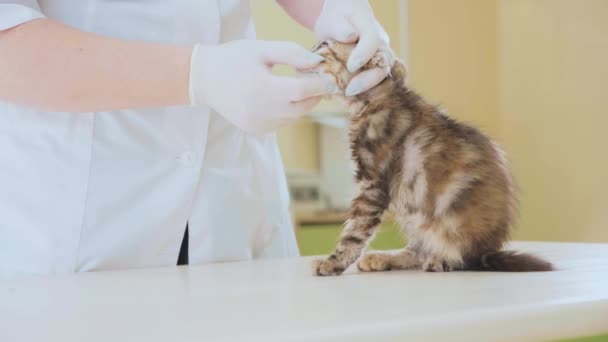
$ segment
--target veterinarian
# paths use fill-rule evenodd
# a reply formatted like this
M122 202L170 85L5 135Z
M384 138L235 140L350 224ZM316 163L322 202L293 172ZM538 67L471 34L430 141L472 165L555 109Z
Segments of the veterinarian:
M256 41L248 1L184 0L179 1L39 0L0 0L0 275L67 273L106 269L133 268L298 255L290 217L287 185L274 131L310 111L323 95L337 91L332 81L318 77L280 77L271 75L268 66L282 63L298 69L310 69L321 61L320 57L291 42ZM376 50L388 43L387 35L376 20L366 0L279 0L280 4L291 18L316 32L318 38L359 43L347 65L352 72L368 61ZM378 84L389 71L379 69L363 72L349 84L346 95L354 95Z

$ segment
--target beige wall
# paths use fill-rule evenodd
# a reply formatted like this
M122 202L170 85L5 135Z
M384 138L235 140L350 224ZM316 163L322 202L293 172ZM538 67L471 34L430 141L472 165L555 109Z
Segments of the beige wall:
M543 240L608 241L608 183L606 179L608 172L608 107L606 103L608 88L608 1L600 0L503 0L499 3L500 97L500 124L505 145L511 157L522 191L522 214L521 229L516 237Z
M497 121L498 107L497 79L496 2L488 0L460 0L456 1L434 0L409 0L409 55L410 83L430 100L435 103L445 106L453 116L481 127L494 136L498 133Z

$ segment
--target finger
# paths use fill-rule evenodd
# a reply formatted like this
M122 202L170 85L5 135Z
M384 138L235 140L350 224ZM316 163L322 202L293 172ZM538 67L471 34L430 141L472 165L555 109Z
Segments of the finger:
M327 75L311 74L305 74L298 77L285 77L275 76L275 89L279 89L289 101L299 101L316 96L320 96L337 93L339 89L333 78Z
M314 107L322 100L322 96L311 97L300 101L294 101L289 104L289 114L294 118L300 117L311 112Z
M281 64L292 66L297 69L309 69L314 67L325 59L321 56L313 53L295 43L279 41L269 41L264 43L264 49L262 52L262 58L265 63L270 65Z
M344 43L354 43L358 40L359 36L357 32L350 22L343 18L335 20L318 20L318 23L315 29L317 36L321 41L328 40L332 39Z
M360 32L359 40L352 52L347 63L347 69L351 72L355 72L368 62L379 48L387 43L384 31L378 25L374 20L374 18L369 16L359 16L351 18L351 22L357 31Z
M345 91L345 96L353 96L359 94L368 90L372 88L382 82L388 75L391 69L387 67L385 68L376 68L370 69L363 71L354 77L350 82Z

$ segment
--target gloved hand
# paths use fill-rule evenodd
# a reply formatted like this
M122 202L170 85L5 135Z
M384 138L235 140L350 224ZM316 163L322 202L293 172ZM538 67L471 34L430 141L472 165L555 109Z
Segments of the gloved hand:
M347 67L350 72L355 72L369 61L378 49L389 47L389 36L375 18L372 10L367 0L325 0L323 7L315 25L315 32L319 41L331 39L344 43L351 43L358 42L347 63ZM389 73L390 69L386 67L366 70L353 78L345 90L345 96L352 96L368 90L381 82Z
M240 40L212 46L196 45L192 54L190 74L190 99L192 105L207 105L238 127L247 132L259 134L270 132L291 122L312 109L320 101L321 96L337 92L338 88L332 79L311 75L296 77L276 76L271 73L272 66L276 64L289 65L299 70L311 69L324 59L291 42L249 40Z

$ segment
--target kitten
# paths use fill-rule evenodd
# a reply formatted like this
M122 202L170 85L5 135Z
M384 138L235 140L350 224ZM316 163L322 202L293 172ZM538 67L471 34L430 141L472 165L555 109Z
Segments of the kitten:
M385 213L391 209L408 239L407 247L395 253L381 252L369 252L358 261L360 271L383 271L393 269L419 269L439 272L456 270L501 271L548 271L554 269L550 263L532 255L501 250L509 238L517 213L516 188L504 154L498 146L476 129L455 121L409 88L405 81L406 71L403 63L394 59L392 51L379 51L362 70L377 67L390 67L390 76L374 88L354 97L338 96L347 104L350 114L350 147L356 170L355 179L360 190L358 195L352 202L350 213L335 250L327 259L314 261L314 274L323 276L340 274L360 257L379 226ZM342 92L354 75L347 71L346 62L354 46L330 41L321 43L313 51L326 58L314 71L332 75Z

